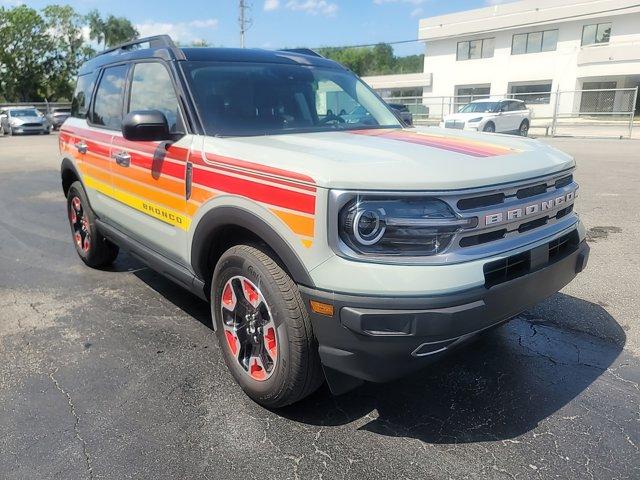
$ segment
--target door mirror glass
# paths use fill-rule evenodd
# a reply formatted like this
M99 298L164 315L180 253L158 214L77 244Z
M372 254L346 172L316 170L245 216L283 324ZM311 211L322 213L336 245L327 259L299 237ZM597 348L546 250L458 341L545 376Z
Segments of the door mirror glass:
M157 110L147 110L145 111L133 111L127 114L124 119L122 125L122 131L125 139L133 141L157 141L170 140L172 136L168 124L166 116L161 112Z

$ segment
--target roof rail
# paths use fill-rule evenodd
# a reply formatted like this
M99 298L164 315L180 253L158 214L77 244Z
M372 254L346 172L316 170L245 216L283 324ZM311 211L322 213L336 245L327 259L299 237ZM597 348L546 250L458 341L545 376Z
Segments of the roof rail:
M134 39L123 43L98 53L96 56L99 56L121 50L125 51L130 50L133 46L145 43L149 43L150 48L154 49L161 48L166 48L172 52L176 58L183 59L185 54L178 48L169 35L155 35L157 36L152 36Z
M279 51L295 53L324 58L322 55L315 51L311 49L307 48L292 48L290 49L280 49Z

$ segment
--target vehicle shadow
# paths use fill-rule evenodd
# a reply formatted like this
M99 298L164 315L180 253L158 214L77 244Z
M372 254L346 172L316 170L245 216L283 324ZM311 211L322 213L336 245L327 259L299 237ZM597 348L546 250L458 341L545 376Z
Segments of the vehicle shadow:
M501 327L490 331L468 346L460 348L443 360L398 381L385 384L367 384L342 396L333 397L326 386L308 398L294 405L273 412L296 422L317 426L341 426L353 423L358 428L383 435L416 438L429 443L447 444L480 442L512 439L532 430L541 422L563 407L592 384L618 357L626 341L624 330L601 306L559 292L538 306L530 313L523 314ZM149 269L141 268L132 272L168 300L206 326L212 328L208 304ZM593 323L597 332L606 332L607 341L571 328L580 321Z
M278 411L280 415L301 423L321 426L344 425L354 422L358 428L383 435L416 438L428 443L447 444L480 442L512 439L532 430L542 421L560 409L587 388L612 364L622 350L626 337L621 327L602 307L564 294L557 294L548 301L560 301L569 307L566 314L581 316L586 312L595 313L607 332L614 332L618 341L612 342L564 327L563 323L558 323L530 314L521 315L501 328L490 331L472 344L456 351L449 357L428 367L421 372L389 384L368 384L341 397L332 397L326 387L302 402Z

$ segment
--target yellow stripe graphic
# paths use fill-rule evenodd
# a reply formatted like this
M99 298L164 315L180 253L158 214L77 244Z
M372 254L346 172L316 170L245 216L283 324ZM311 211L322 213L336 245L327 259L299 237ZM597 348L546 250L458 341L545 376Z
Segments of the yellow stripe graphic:
M124 191L117 189L112 189L106 184L90 176L85 174L84 181L85 185L98 191L103 194L146 214L166 223L186 231L189 227L191 219L184 215L159 205L140 198Z

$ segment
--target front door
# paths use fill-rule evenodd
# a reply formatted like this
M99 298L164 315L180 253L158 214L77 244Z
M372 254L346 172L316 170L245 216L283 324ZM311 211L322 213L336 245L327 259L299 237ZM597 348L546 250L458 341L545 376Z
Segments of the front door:
M183 135L177 142L135 142L125 139L120 130L114 133L111 151L112 160L111 164L112 182L117 203L118 214L110 216L123 232L159 253L183 265L188 265L187 252L187 233L189 221L186 211L185 173L192 140L192 135ZM172 133L185 132L175 89L168 70L162 63L146 61L132 65L129 77L129 96L125 101L124 112L151 110L160 110L167 119Z

